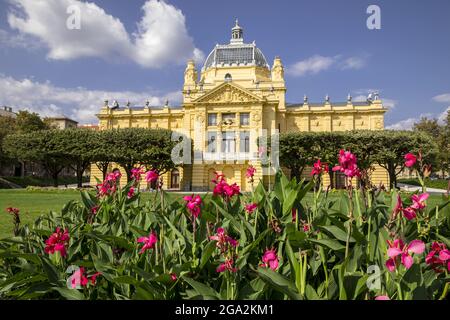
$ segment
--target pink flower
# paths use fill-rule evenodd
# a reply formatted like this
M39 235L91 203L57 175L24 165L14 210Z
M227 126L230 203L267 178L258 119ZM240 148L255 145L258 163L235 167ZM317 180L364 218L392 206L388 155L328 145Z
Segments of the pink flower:
M322 164L320 159L318 159L313 165L313 167L310 176L319 175L323 173L324 172L328 173L328 165L326 164Z
M390 300L390 298L388 296L384 295L382 296L378 296L374 299L377 300Z
M417 157L413 154L412 153L408 153L404 156L405 162L405 166L408 167L413 167L417 160Z
M47 254L53 254L57 251L60 253L61 257L66 257L67 253L66 251L66 247L68 244L70 237L67 229L63 230L59 227L57 227L55 233L52 234L45 242L46 246L44 250Z
M84 287L88 285L89 280L85 275L85 271L84 267L80 267L72 274L71 279L71 286L74 290L75 289L80 286Z
M211 181L216 184L213 190L213 195L215 196L219 195L227 199L227 200L231 199L234 195L238 195L240 194L240 190L239 186L235 183L231 185L227 183L223 174L218 174L216 171L216 178Z
M234 263L233 259L229 258L231 259L226 259L225 262L219 265L216 270L219 273L223 272L227 270L231 272L237 272L237 267L236 269L233 265Z
M196 194L195 198L193 194L192 196L187 196L183 197L184 201L187 201L186 206L188 210L193 216L195 218L197 218L201 212L201 208L202 200L200 196Z
M339 165L332 168L332 171L339 171L344 173L347 177L352 178L355 176L360 176L360 172L357 166L357 160L356 156L349 151L345 151L341 149L339 153L338 162L339 160Z
M134 196L135 190L133 186L131 186L127 194L127 198L130 199Z
M295 222L297 217L297 210L296 208L292 208L291 210L292 216L292 222Z
M253 180L254 175L256 171L256 168L251 165L247 168L246 173L246 177L251 179Z
M139 182L141 179L141 175L145 173L143 167L138 167L140 168L135 168L131 169L131 178L137 182Z
M428 254L425 259L426 263L427 264L431 266L435 272L443 272L442 268L448 267L447 268L449 272L450 270L450 249L449 251L444 243L433 242L431 250Z
M398 213L403 212L403 203L401 198L400 195L397 195L397 202L395 208L394 206L393 215L393 219L395 219L397 217Z
M156 170L151 170L146 173L146 181L151 184L157 181L159 177L159 175Z
M245 209L249 215L250 214L253 213L257 208L258 207L256 203L245 204Z
M228 243L229 244L234 247L238 247L238 241L227 235L225 230L222 228L218 228L217 231L216 235L212 236L210 236L210 240L217 241L217 242L216 246L223 252L227 251L228 247Z
M259 266L265 267L269 267L274 271L278 268L279 264L278 256L277 255L274 249L267 249L262 258L263 264L262 264Z
M424 194L416 195L417 194L412 195L411 200L413 201L413 205L412 203L411 208L418 210L425 208L426 204L425 202L429 195L428 193L422 193Z
M99 206L93 206L91 209L91 213L94 215L96 215L99 209Z
M90 278L89 276L89 280L90 280L92 285L95 285L97 280L97 277L101 275L101 272L98 272L94 273Z
M170 277L172 281L176 281L177 280L177 276L176 273L170 273Z
M18 208L11 207L7 207L9 208L6 208L6 211L10 214L15 215L13 216L18 216L20 211Z
M144 245L140 251L139 254L143 254L146 250L153 249L154 249L155 245L156 244L158 240L157 236L155 232L150 232L149 236L147 237L141 237L137 239L137 242L140 243L144 243Z
M408 220L412 220L417 217L416 212L412 207L408 207L404 209L403 210L403 214Z
M414 261L412 255L413 253L418 254L423 253L425 249L425 245L422 241L418 240L414 240L409 243L409 245L405 245L401 239L397 239L392 242L388 240L389 249L387 253L389 258L386 263L386 267L387 267L389 271L393 272L398 265L399 261L398 256L401 255L401 262L407 270L411 267Z

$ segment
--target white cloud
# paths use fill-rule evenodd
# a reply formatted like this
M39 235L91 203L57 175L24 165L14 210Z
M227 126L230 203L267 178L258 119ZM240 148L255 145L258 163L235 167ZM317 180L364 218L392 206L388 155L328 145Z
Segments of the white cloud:
M428 113L422 114L418 117L416 118L409 118L405 120L402 120L386 127L386 129L397 130L411 130L413 127L415 123L419 122L421 118L423 118L434 119L434 118L438 119L438 123L443 124L444 120L447 116L447 112L450 110L450 106L444 110L444 111L437 115L436 114Z
M170 105L175 105L181 101L181 94L178 92L170 92L164 95L156 95L149 92L115 91L89 90L81 87L77 88L64 88L55 86L49 82L37 82L32 79L27 78L19 80L13 78L0 75L0 105L12 106L15 112L23 109L39 113L41 117L61 115L64 114L82 123L92 122L96 123L97 121L95 114L99 112L104 100L109 100L111 106L113 100L117 100L122 107L129 100L132 105L144 105L147 100L149 101L151 106L161 106L168 98Z
M326 57L318 55L315 55L309 58L298 62L287 68L287 73L288 73L294 76L303 76L309 74L316 74L320 72L328 69L335 63L336 57Z
M137 30L130 35L121 21L117 18L107 13L100 7L94 3L75 0L9 0L14 6L8 14L9 26L22 34L34 36L47 46L49 51L47 55L49 59L62 60L69 60L84 57L98 57L109 60L130 59L144 67L157 68L170 63L181 64L192 58L199 60L203 59L204 55L199 49L194 46L193 40L188 34L183 13L175 7L162 1L152 0L146 1L142 8L143 14L141 21L137 25ZM67 13L68 6L77 6L80 10L81 29L70 29L66 27L67 19L72 15Z
M380 97L382 101L384 107L388 108L390 110L394 109L398 104L398 101L394 99L386 98L381 95L381 90L375 89L359 89L352 92L356 95L353 97L353 101L366 101L369 94L369 93L378 92L380 93Z
M350 69L359 69L363 68L366 64L366 59L362 57L350 57L341 62L341 69L345 70Z
M443 94L433 97L432 100L436 102L449 103L450 103L450 93L447 93Z
M358 69L363 68L366 64L366 57L356 57L358 56L344 58L343 55L329 56L314 55L304 60L299 61L287 67L287 73L293 76L301 77L307 75L313 75L323 71L325 71L335 67L341 70Z

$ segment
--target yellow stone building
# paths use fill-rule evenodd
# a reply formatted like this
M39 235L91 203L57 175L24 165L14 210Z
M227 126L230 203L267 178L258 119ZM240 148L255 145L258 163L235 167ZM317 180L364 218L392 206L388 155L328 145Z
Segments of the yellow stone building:
M270 180L270 175L264 175L258 153L256 139L265 130L268 137L277 132L302 131L338 131L359 129L380 130L384 129L384 114L386 110L377 94L365 102L354 102L350 96L345 103L332 103L327 95L323 103L310 103L305 95L303 103L287 104L285 98L287 88L285 81L283 64L280 58L276 56L271 67L262 52L254 43L245 43L243 39L243 30L236 21L229 44L215 46L207 58L202 68L198 70L193 61L188 61L184 74L183 101L180 107L163 106L158 108L150 106L148 101L144 107L119 107L116 102L111 108L106 101L98 116L100 130L116 128L138 127L143 128L163 128L184 133L193 139L194 151L193 165L185 165L163 176L165 188L197 191L204 190L211 190L214 171L223 172L229 181L238 183L244 191L249 189L245 176L246 168L251 164L257 168L255 179ZM378 168L373 172L372 181L377 184L381 182L388 186L388 175L384 169ZM97 167L92 166L91 175L91 182L95 182L95 176L102 177Z

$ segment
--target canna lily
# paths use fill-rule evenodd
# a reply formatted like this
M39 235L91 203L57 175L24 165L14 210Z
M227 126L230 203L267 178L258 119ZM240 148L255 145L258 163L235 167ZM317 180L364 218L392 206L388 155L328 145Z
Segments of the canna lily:
M405 162L405 166L408 167L413 167L417 160L417 158L414 154L410 153L408 153L404 156Z
M428 254L426 257L425 262L432 267L434 271L439 273L443 271L442 266L445 270L445 266L447 269L450 273L450 249L449 251L444 243L433 242L431 249L432 249Z
M256 203L249 203L251 204L246 204L245 207L246 212L249 214L253 213L257 208L258 207Z
M70 237L67 229L63 230L59 227L57 227L55 232L45 241L46 246L44 250L47 254L53 254L57 251L60 253L61 257L66 257L67 253L66 251L66 247L68 244Z
M80 286L85 287L89 283L89 279L85 276L85 271L84 267L80 267L72 274L71 279L71 285L72 289L75 289Z
M157 181L159 177L159 175L156 170L151 170L146 173L146 181L151 184Z
M197 218L201 212L201 208L202 200L200 196L196 194L195 198L193 194L192 196L187 196L183 197L184 201L187 201L186 206L188 210L192 215L195 218Z
M418 240L414 240L409 243L409 245L405 245L401 239L397 239L392 242L388 240L389 248L387 252L389 258L386 263L386 267L387 267L389 271L393 272L399 264L399 257L401 254L401 262L407 270L411 267L414 261L412 255L413 254L419 254L423 253L425 249L425 245L422 241Z
M356 156L349 151L345 151L341 149L338 157L339 165L332 168L332 171L339 171L344 173L347 177L352 178L355 176L360 176L360 172L357 166L357 160Z
M210 236L210 240L217 241L216 247L217 246L223 252L227 251L228 245L229 244L231 244L231 246L236 247L238 246L238 241L227 235L225 230L222 228L218 228L217 231L216 235L212 236Z
M415 210L411 207L406 207L408 208L403 209L403 215L409 220L413 220L417 215Z
M146 250L153 249L154 249L155 245L157 242L158 241L157 236L155 232L150 232L149 236L147 237L141 237L137 239L137 242L140 243L144 243L144 245L141 249L139 253L139 254L143 254Z
M399 213L403 212L404 208L403 207L403 203L401 198L400 195L397 195L397 202L395 208L394 206L393 215L393 219L395 219Z
M256 168L251 165L247 168L246 173L246 177L252 179L253 179L254 175L256 171Z
M313 165L313 167L310 176L319 175L323 173L324 172L328 173L328 165L326 164L322 164L320 159L318 159Z
M127 194L127 198L130 199L134 196L135 190L133 186L131 186Z
M233 272L237 272L237 268L233 267L234 262L233 259L229 258L231 259L226 259L225 262L219 265L216 270L219 273L223 272L227 270Z
M377 300L390 300L390 298L388 296L384 295L380 296L378 296L374 299Z
M269 267L274 271L278 268L279 264L278 256L277 255L274 249L267 249L262 258L263 263L261 264L260 265L260 266L265 267Z
M144 172L144 171L142 167L138 167L140 168L135 168L131 169L131 178L137 182L139 182L141 180L141 176Z
M411 200L413 201L413 205L412 203L411 208L418 210L425 208L426 204L425 202L429 195L428 193L422 193L424 194L416 195L417 194L412 195Z

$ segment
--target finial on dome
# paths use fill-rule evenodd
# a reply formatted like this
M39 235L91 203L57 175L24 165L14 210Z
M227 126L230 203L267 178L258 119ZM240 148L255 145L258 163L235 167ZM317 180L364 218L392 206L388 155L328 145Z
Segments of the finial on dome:
M230 44L243 44L243 29L239 26L237 17L235 21L235 25L232 29L232 36L230 42Z

